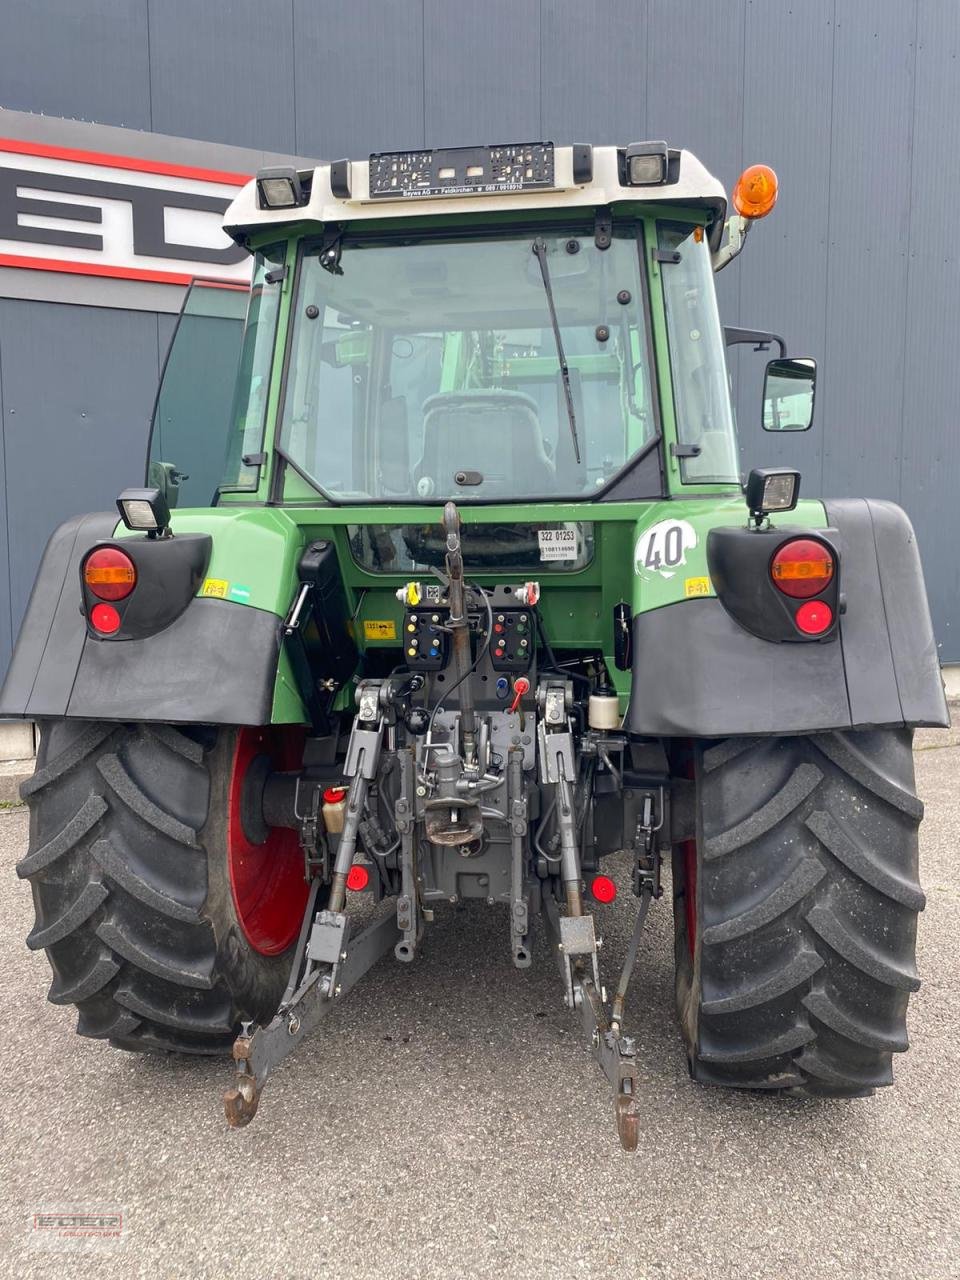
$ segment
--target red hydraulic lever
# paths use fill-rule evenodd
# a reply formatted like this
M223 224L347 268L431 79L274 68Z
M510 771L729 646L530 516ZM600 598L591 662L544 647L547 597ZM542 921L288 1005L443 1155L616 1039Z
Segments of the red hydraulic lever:
M514 682L514 697L509 709L511 713L515 712L518 708L521 698L530 691L530 681L525 676L519 676Z

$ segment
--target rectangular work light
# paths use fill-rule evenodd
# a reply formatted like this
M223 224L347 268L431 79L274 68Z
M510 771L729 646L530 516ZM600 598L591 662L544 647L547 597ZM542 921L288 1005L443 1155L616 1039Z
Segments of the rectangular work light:
M170 514L168 504L158 488L130 488L123 491L117 499L117 506L124 525L132 531L146 532L153 537L163 533L169 526Z
M298 173L293 167L262 168L257 174L256 179L259 207L263 209L280 209L298 207L302 202L302 189Z
M666 182L668 165L668 149L665 141L631 143L625 150L625 176L628 185L637 186L662 185Z
M757 468L750 471L746 487L745 498L751 517L758 523L770 513L792 510L797 504L799 493L800 475L799 471L783 468Z

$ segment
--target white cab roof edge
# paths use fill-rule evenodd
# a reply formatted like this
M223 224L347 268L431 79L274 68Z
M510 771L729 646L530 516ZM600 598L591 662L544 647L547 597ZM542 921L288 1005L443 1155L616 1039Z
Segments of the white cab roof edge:
M681 151L678 181L660 186L626 187L620 184L617 147L607 146L593 147L593 182L577 185L573 179L573 147L555 147L555 186L547 190L528 190L512 193L408 199L369 198L368 161L349 161L350 199L336 198L331 189L329 163L314 168L309 203L292 209L260 209L254 179L241 189L224 214L224 230L237 240L271 227L281 228L306 221L319 223L492 212L566 208L575 209L629 203L708 205L717 214L710 239L720 239L726 206L724 186L689 151Z

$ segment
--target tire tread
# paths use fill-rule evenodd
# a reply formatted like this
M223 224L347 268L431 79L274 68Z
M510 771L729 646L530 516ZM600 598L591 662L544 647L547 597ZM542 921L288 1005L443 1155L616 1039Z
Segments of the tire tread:
M21 789L30 809L30 846L16 871L31 883L37 920L26 942L31 949L46 949L54 976L47 996L52 1003L78 1007L77 1032L127 1050L228 1055L241 1020L275 1007L273 992L282 990L287 974L279 957L266 975L258 956L243 951L220 901L217 933L208 912L209 853L200 840L222 840L222 820L215 821L208 836L212 768L226 769L233 758L233 736L218 747L220 731L187 732L171 725L131 725L52 721L42 725L36 773ZM177 804L194 817L188 822L171 809Z
M918 880L917 828L924 809L915 792L909 730L868 730L771 739L738 739L702 745L698 751L699 847L696 882L698 935L692 955L686 934L685 863L682 854L675 857L678 1010L693 1077L707 1083L750 1089L775 1089L838 1097L863 1097L892 1082L892 1054L907 1050L906 1008L909 995L920 986L914 960L917 915L926 902ZM752 796L756 807L743 816Z

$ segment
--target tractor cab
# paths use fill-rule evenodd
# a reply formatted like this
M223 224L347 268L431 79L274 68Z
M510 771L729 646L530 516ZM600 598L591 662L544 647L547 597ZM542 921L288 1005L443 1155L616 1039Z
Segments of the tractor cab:
M273 500L357 505L616 500L620 496L659 498L693 485L737 491L741 471L713 280L726 206L722 190L693 157L654 143L637 149L536 146L408 153L318 167L312 174L269 170L241 195L227 214L227 227L255 256L246 332L225 319L237 309L230 292L198 284L168 364L170 384L204 371L195 313L205 314L216 359L225 357L224 334L233 329L238 377L205 379L206 395L163 390L150 448L151 477L181 504L238 501L267 487ZM277 430L266 438L268 399L272 394ZM220 411L209 414L210 385L220 388ZM182 413L162 412L170 399L180 399ZM178 474L192 477L186 490L169 481Z

